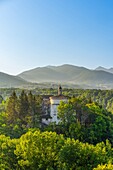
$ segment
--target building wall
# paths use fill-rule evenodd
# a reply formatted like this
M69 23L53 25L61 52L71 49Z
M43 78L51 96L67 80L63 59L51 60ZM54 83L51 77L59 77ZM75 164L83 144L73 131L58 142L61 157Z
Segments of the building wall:
M57 110L59 103L60 105L60 101L62 101L67 102L67 98L61 99L60 98L54 99L51 98L50 101L50 116L52 117L51 122L56 122L56 124L58 124L60 120L58 118L58 110Z

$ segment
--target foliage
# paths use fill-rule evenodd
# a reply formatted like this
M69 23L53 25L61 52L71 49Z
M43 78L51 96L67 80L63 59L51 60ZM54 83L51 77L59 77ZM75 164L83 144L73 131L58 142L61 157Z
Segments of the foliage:
M9 169L15 170L17 167L17 158L15 154L14 153L15 148L16 150L16 145L18 142L18 141L14 139L12 140L8 137L7 137L4 135L0 135L0 169L3 170L11 170Z
M0 103L2 103L3 99L3 98L0 94Z
M107 164L103 165L98 165L98 167L93 169L94 170L113 170L113 165L111 164Z
M64 142L64 140L63 136L59 136L54 132L46 132L40 133L40 131L35 131L33 134L31 131L21 137L18 145L15 151L15 153L19 159L18 163L22 168L23 170L25 167L29 167L29 169L33 169L37 168L38 169L55 169L53 168L57 167L58 159L58 153Z
M78 139L82 141L94 144L98 143L102 141L106 141L108 138L113 145L113 123L112 114L111 114L97 104L92 102L93 103L87 103L90 101L86 100L82 100L75 98L71 98L68 103L61 102L58 108L58 114L61 121L60 123L62 131L62 132L66 137L70 137L76 139Z
M11 170L9 169L16 170L25 170L29 169L32 170L36 169L41 170L65 170L63 169L70 170L91 170L99 165L103 164L103 165L111 163L112 165L113 157L113 149L110 144L107 140L105 145L103 141L95 146L91 144L85 143L83 143L78 140L70 139L71 138L64 139L63 135L59 135L54 132L41 132L38 130L30 129L27 133L23 135L18 139L10 139L10 138L3 135L0 135L0 169L3 170Z
M59 115L58 113L58 115L62 124L64 124L68 125L73 122L76 122L76 118L75 120L76 116L75 118L76 114L76 111L73 106L72 103L66 103L62 101L61 102L58 108Z
M0 133L2 133L11 136L12 138L16 137L16 138L20 136L27 131L27 129L35 127L39 127L40 125L41 104L41 98L39 97L35 97L31 92L28 94L25 93L25 91L22 91L20 95L21 96L17 96L15 92L14 90L10 97L6 100L6 103L4 102L2 102L1 106L1 110L2 110L0 114L0 125L1 125L0 129L1 129ZM4 104L5 103L5 107L4 107L3 103Z
M77 140L76 141L72 139L73 140L68 139L65 141L65 145L62 148L60 152L60 161L62 162L61 167L63 166L67 168L68 169L72 169L72 170L76 169L85 170L90 170L94 167L96 167L100 162L105 164L107 156L105 149L105 145L102 143L96 146L90 145L87 142L86 144L82 143ZM101 146L102 144L103 146L103 147Z

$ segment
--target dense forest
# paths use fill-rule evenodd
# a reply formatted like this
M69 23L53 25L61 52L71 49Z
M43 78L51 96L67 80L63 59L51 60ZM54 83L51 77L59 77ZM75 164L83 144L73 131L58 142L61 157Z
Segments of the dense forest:
M53 95L57 95L57 90L53 88L43 89L38 89L29 90L13 89L1 89L0 94L1 94L0 99L0 169L3 170L27 170L25 169L33 170L37 169L42 170L106 170L113 170L113 90L98 90L68 89L64 88L63 92L64 95L69 97L68 103L61 102L58 108L58 116L60 121L59 124L52 123L47 126L43 125L41 120L42 118L42 106L43 96L48 94Z

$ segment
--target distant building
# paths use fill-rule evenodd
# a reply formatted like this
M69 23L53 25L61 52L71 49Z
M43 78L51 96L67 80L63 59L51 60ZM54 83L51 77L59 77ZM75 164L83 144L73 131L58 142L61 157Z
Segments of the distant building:
M58 112L57 108L58 108L59 103L60 105L60 101L68 102L66 101L68 101L68 98L66 96L62 95L62 88L60 85L58 88L58 95L56 96L43 96L43 110L42 123L46 124L47 125L52 122L55 122L57 124L59 123Z

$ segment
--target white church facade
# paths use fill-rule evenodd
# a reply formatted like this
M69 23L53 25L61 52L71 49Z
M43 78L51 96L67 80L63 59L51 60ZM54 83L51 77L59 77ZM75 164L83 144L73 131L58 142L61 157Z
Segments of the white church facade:
M43 123L47 125L54 122L54 123L58 124L60 120L59 121L58 114L58 107L61 101L66 102L68 101L68 98L66 96L62 95L62 88L60 85L58 88L58 95L56 96L50 96L48 100L49 102L48 109L49 107L49 117L47 111L46 112L46 113L42 119L42 123Z

